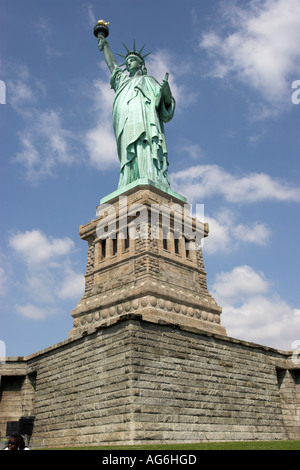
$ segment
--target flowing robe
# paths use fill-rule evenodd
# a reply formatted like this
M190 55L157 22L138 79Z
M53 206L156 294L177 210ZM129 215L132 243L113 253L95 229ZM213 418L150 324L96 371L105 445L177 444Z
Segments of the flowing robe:
M116 93L113 105L113 125L116 138L118 155L120 162L120 173L119 188L138 179L147 178L163 186L170 187L168 172L168 159L166 142L163 123L169 122L172 118L175 110L175 101L172 97L172 104L167 108L162 97L161 86L153 77L145 75L130 77L122 71L120 67L116 67L112 74L110 82Z

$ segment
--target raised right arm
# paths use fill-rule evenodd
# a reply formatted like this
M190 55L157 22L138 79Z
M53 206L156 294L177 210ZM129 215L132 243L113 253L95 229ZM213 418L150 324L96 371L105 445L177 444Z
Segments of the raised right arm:
M98 37L98 46L101 52L102 51L103 51L105 60L106 60L107 66L112 74L114 70L118 65L115 58L112 53L108 44L106 40L103 36L99 36L101 37Z

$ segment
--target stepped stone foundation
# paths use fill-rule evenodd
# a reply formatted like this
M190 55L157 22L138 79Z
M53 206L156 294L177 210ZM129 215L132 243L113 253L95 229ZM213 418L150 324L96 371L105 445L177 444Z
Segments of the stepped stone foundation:
M145 186L131 189L118 198L109 199L98 207L99 217L80 228L80 237L88 242L88 256L84 295L72 312L73 326L66 341L26 357L6 358L0 365L0 433L5 436L8 422L15 422L27 416L34 417L33 438L41 440L49 447L54 446L195 442L206 441L300 439L300 368L293 352L282 351L228 337L220 319L222 310L208 292L202 254L199 239L208 235L208 227L190 215L182 198L168 195L155 188ZM179 236L182 213L188 228ZM133 230L141 236L126 237ZM162 236L168 227L168 237Z
M29 357L8 359L2 366L1 399L1 432L5 434L5 422L26 415L35 415L33 437L44 440L48 446L192 442L209 441L299 439L299 399L300 375L292 360L292 354L215 334L202 332L196 328L151 322L130 314L108 320L94 331L56 345ZM29 379L36 375L36 387L32 386Z

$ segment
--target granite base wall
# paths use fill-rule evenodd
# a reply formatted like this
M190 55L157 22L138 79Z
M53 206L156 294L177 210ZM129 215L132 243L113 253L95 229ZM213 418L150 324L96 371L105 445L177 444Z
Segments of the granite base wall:
M1 368L1 376L13 375L14 370L26 367L26 376L36 374L35 396L26 412L35 416L33 437L45 441L47 446L194 442L206 441L300 439L298 412L299 406L299 371L294 367L289 353L225 337L168 325L160 325L127 316L115 324L104 326L80 338L68 340L29 357L9 360ZM8 417L9 411L2 410L2 420Z

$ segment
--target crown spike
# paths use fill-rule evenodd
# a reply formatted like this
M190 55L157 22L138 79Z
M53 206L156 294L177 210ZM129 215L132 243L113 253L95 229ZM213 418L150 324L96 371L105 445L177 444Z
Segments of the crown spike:
M126 45L122 42L122 43L124 47L127 51L128 54L130 52Z
M138 53L139 53L140 55L143 50L145 46L145 44L144 44Z
M124 59L126 59L125 60L124 64L120 65L122 66L126 64L126 60L129 55L133 55L137 56L143 61L145 60L143 59L152 53L150 52L144 55L142 55L142 52L145 46L145 43L143 46L138 53L136 49L136 43L134 38L133 43L133 50L130 51L126 45L122 42L123 45L127 52L127 54L125 55L116 53L118 55Z

